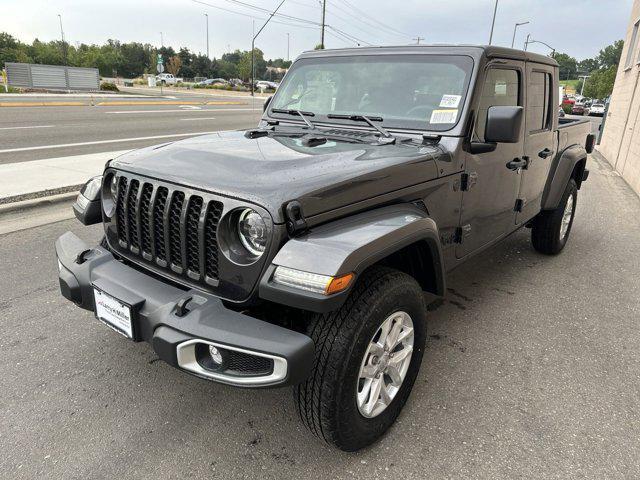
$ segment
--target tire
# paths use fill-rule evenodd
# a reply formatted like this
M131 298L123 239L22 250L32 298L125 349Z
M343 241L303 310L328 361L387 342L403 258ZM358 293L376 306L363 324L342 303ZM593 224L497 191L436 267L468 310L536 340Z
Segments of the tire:
M532 233L532 242L534 249L541 253L551 255L555 255L561 252L567 243L571 230L575 214L577 202L577 186L575 181L572 177L568 182L558 207L554 210L544 211L540 212L533 222ZM571 217L564 217L566 212ZM563 230L563 218L565 223L565 227Z
M426 307L421 288L411 276L386 267L372 267L363 274L343 306L338 310L327 314L315 315L310 322L308 332L315 344L315 356L313 370L307 380L294 388L294 397L302 421L312 433L329 444L345 451L355 451L367 446L379 439L394 422L408 398L421 364L426 340ZM410 358L404 366L405 374L394 394L386 407L378 401L368 403L384 410L378 413L372 411L368 419L360 410L357 394L368 380L360 380L362 368L382 368L387 361L393 362L391 353L396 352L396 361L401 357L409 358L409 354L399 354L397 348L383 354L377 362L370 349L385 320L405 318L401 312L407 314L413 324L413 349L410 354ZM370 383L392 380L387 374L371 375ZM400 337L408 332L403 325ZM401 317L391 317L393 313ZM369 363L378 363L372 367Z

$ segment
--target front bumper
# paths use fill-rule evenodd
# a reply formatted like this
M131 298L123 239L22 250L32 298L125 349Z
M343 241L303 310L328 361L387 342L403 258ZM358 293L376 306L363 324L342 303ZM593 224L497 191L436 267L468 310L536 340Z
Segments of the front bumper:
M314 348L312 339L303 334L227 309L218 297L196 290L183 290L137 270L115 259L110 252L99 246L92 249L70 231L56 240L56 252L59 264L59 281L62 295L84 309L95 311L94 288L99 289L131 307L133 321L134 341L148 341L160 358L175 367L192 374L218 382L247 387L283 386L297 384L307 377L313 364ZM197 344L215 346L245 355L269 359L272 363L271 371L258 375L231 375L209 371L196 361L193 353ZM189 303L183 302L191 296Z

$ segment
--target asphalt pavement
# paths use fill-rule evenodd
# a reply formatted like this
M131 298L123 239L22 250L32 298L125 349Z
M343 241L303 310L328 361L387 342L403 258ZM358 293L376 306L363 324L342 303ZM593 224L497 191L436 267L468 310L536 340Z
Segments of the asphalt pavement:
M0 348L5 358L0 364L0 477L10 479L57 478L222 478L300 479L349 478L531 478L638 478L640 474L640 275L640 200L608 165L591 157L588 164L592 174L579 195L576 219L567 249L556 258L537 254L530 246L529 231L524 229L450 274L446 299L428 314L428 346L415 388L398 422L380 442L359 453L347 454L328 448L308 434L297 419L290 390L241 390L188 376L159 361L148 344L132 344L59 296L53 240L69 229L93 244L101 237L101 226L85 227L70 219L0 236L0 328Z
M163 97L126 95L96 98L87 97L47 96L5 96L0 101L6 104L16 104L20 106L0 106L0 164L12 163L56 157L72 156L100 152L119 151L157 144L206 132L246 128L256 125L262 113L263 98L192 94L187 92ZM29 104L45 104L48 106L25 106ZM68 105L79 102L83 105Z

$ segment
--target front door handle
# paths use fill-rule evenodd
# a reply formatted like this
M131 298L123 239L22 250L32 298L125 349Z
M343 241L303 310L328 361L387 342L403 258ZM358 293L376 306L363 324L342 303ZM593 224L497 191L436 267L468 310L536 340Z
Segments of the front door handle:
M526 159L522 158L516 158L506 164L506 167L510 169L511 170L517 170L521 168L525 168L527 166L528 162Z
M553 155L554 151L551 150L547 148L545 148L545 149L538 153L538 156L543 159L545 159Z

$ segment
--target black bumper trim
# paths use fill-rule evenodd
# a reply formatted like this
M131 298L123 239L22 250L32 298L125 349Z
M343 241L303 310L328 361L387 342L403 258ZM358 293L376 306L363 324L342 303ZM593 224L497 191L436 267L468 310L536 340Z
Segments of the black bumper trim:
M307 378L313 365L314 349L313 342L309 336L227 309L218 297L196 290L184 290L168 284L134 269L115 259L110 252L99 246L92 249L85 255L83 263L76 263L77 254L89 247L70 231L56 240L56 254L62 267L59 274L62 295L86 310L95 311L93 290L95 286L132 307L134 312L136 339L150 343L159 357L171 365L177 368L176 345L193 338L207 340L221 344L284 358L287 362L287 376L277 386L296 384ZM185 297L191 297L188 313L181 317L176 315L176 303Z

